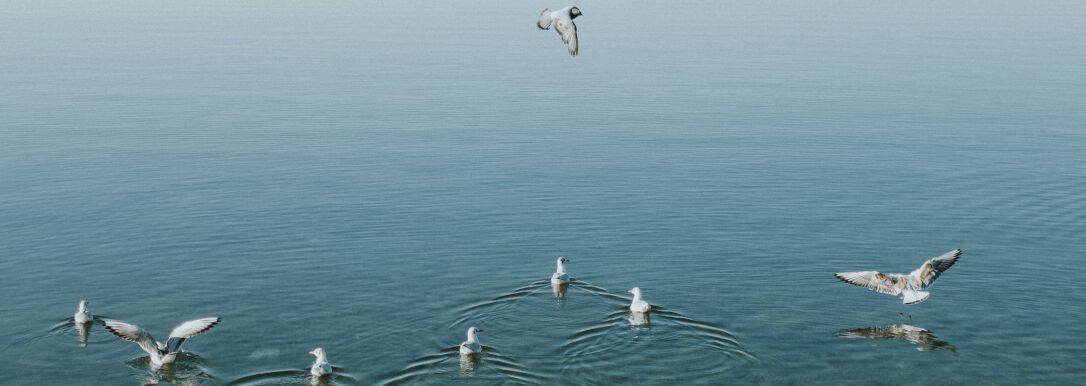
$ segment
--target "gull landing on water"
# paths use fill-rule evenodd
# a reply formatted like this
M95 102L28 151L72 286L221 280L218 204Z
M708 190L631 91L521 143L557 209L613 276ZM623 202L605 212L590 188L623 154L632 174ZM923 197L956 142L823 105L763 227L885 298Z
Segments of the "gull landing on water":
M573 19L582 15L581 11L576 6L568 6L555 11L551 11L545 8L541 13L537 22L537 27L542 30L548 30L552 24L564 43L566 43L569 53L573 56L578 55L578 42L576 25L573 23Z
M650 306L647 302L642 299L641 291L638 287L634 287L628 292L634 295L631 304L629 308L631 312L635 312L644 313L650 311Z
M835 276L842 281L878 292L901 297L904 304L910 305L921 303L929 297L930 293L922 290L930 287L941 274L955 264L962 253L961 249L956 249L931 259L923 263L921 267L907 275L901 274L886 274L876 271L867 271L836 273Z
M552 274L551 281L553 283L559 284L560 283L569 283L569 276L566 272L564 267L564 263L571 261L562 256L558 256L556 264L557 264L556 272Z
M315 360L310 369L310 373L312 376L319 377L332 373L332 368L328 360L325 352L323 348L317 347L308 353L315 356Z
M482 347L478 340L477 333L483 331L475 327L470 327L467 331L467 340L460 344L459 349L460 354L467 355L480 353L482 351Z
M218 317L209 317L184 322L174 328L165 344L159 342L149 333L135 325L115 320L107 319L102 321L105 328L120 338L134 342L150 355L151 363L156 367L174 362L183 342L187 339L207 331L219 323L222 319Z

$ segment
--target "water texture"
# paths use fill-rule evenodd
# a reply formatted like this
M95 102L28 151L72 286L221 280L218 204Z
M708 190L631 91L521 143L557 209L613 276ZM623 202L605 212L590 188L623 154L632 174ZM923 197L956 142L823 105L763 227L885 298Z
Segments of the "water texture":
M579 57L569 57L556 34L533 27L540 9L566 4L510 2L38 2L15 0L0 4L0 323L0 385L72 384L305 385L312 347L324 347L337 373L324 384L1074 384L1086 376L1086 287L1086 108L1086 47L1080 31L1086 7L1080 2L902 2L582 2ZM96 325L82 332L69 322L80 299L90 299L92 313L135 323L160 336L181 321L219 315L223 323L184 344L186 351L171 368L153 372L143 351ZM908 273L928 257L962 247L962 259L939 279L928 302L915 306L835 280L833 272L864 270ZM638 286L653 307L647 324L630 323L628 289ZM463 362L455 351L469 326L481 327L482 356ZM573 282L557 295L548 281L557 255L567 256Z

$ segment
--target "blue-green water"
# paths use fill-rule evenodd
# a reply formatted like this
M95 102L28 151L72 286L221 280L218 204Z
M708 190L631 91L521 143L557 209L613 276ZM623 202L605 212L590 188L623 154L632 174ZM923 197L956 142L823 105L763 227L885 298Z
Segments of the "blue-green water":
M1086 43L1081 34L1086 7L1076 2L910 2L899 4L830 1L641 3L606 1L580 4L581 56L570 58L554 32L534 29L538 10L561 3L253 2L17 2L0 6L0 384L304 384L312 347L323 346L338 371L331 384L941 384L1079 383L1085 374L1086 224ZM93 326L85 348L67 319L85 297L94 313L139 324L161 338L181 320L221 315L223 323L186 343L187 353L169 368L154 372L140 348ZM911 271L924 259L954 248L966 250L960 262L940 278L929 301L915 306L836 281L831 273L852 270ZM920 339L848 339L899 322L900 311L931 332ZM624 309L634 285L657 307L648 326L631 327ZM557 255L568 256L575 283L557 300L547 282ZM474 324L487 350L477 363L461 364L454 348Z

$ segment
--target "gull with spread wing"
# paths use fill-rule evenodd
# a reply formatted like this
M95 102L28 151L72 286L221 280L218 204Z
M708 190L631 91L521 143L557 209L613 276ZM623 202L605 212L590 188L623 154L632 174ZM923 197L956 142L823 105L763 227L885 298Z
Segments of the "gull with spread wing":
M904 304L910 305L921 303L929 297L930 293L922 290L929 288L942 273L954 265L962 253L961 249L956 249L926 261L917 269L908 274L886 274L876 271L865 271L836 273L835 276L842 281L878 292L901 297Z
M547 30L553 25L563 41L567 46L569 53L574 56L578 55L579 48L576 25L573 23L573 19L582 15L581 11L576 6L568 6L555 11L552 11L545 8L541 13L537 22L537 27L542 30Z
M165 344L157 341L150 333L135 325L115 320L107 319L101 321L105 328L122 339L134 342L150 355L151 363L156 367L174 362L183 342L187 339L207 331L219 323L222 319L218 317L209 317L184 322L174 328Z

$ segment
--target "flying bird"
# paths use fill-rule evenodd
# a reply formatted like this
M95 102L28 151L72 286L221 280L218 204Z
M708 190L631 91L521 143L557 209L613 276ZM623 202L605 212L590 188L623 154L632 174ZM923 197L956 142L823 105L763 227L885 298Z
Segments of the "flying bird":
M174 328L165 344L157 341L152 335L136 325L110 319L106 319L101 322L107 330L121 338L136 343L149 354L152 364L156 367L174 362L183 342L187 339L207 331L219 323L222 319L218 317L209 317L184 322Z
M582 15L581 11L576 6L568 6L555 11L551 11L546 8L542 11L537 22L537 27L542 30L547 30L553 25L563 41L567 46L569 53L574 56L578 55L578 46L577 28L573 21L574 18Z
M842 281L878 292L901 297L904 304L910 305L921 303L929 297L930 293L922 290L929 288L942 273L954 265L962 253L961 249L955 249L924 262L920 267L907 275L901 274L886 274L876 271L865 271L836 273L835 276Z

